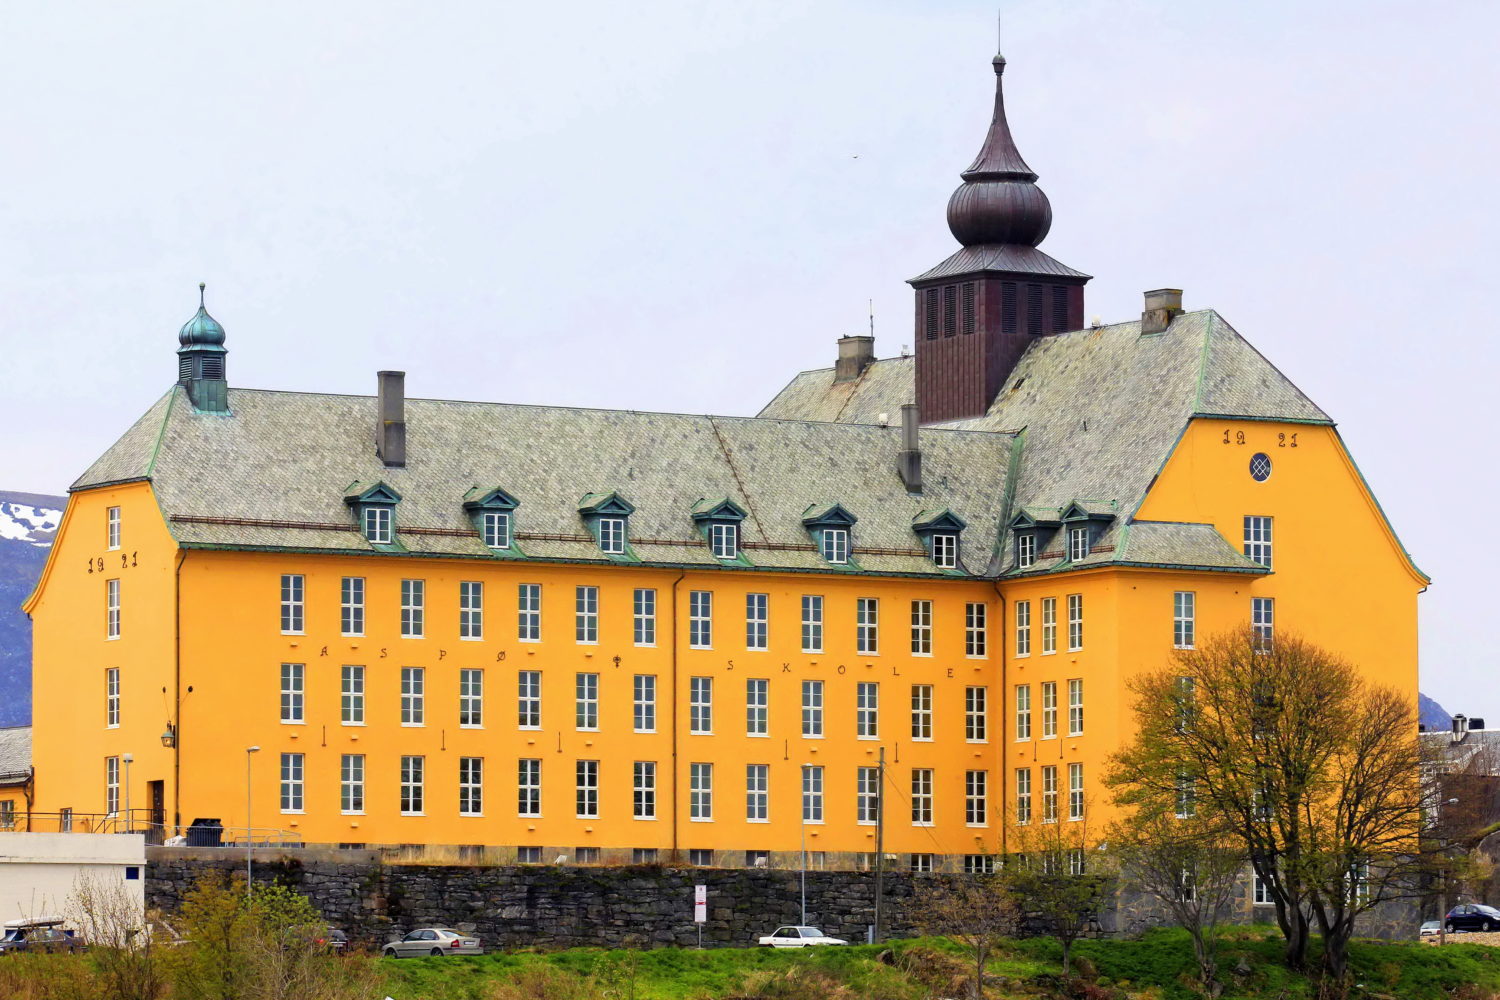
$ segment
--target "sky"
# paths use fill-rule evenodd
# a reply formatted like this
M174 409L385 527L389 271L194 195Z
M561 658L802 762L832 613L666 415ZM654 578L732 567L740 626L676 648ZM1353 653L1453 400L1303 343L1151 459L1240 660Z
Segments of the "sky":
M370 394L379 368L406 369L412 396L752 415L797 371L831 365L837 336L866 331L872 300L878 353L890 357L912 342L911 278L954 250L943 207L989 124L996 8L978 0L748 3L281 2L153 3L9 4L0 45L0 457L0 488L58 494L175 380L175 336L207 281L209 310L227 327L231 385ZM1187 308L1215 307L1333 417L1405 544L1434 583L1421 600L1423 689L1453 711L1500 715L1486 503L1496 495L1500 342L1491 291L1500 257L1498 4L1492 2L1009 0L1004 5L1007 104L1014 135L1055 209L1047 253L1092 275L1085 312L1109 322L1137 317L1145 288L1182 287Z

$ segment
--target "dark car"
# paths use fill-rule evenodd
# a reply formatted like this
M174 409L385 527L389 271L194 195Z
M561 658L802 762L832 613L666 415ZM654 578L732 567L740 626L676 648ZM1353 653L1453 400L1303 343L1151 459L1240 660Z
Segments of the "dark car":
M72 930L64 929L62 918L42 918L38 919L19 919L6 922L3 926L3 933L0 937L0 955L21 953L56 952L74 952L84 950L84 945Z
M1484 904L1460 904L1450 909L1445 920L1446 930L1450 932L1457 931L1489 931L1500 930L1500 910Z
M329 927L324 934L315 939L315 944L326 948L330 951L336 953L344 953L348 948L349 941L345 932L337 928Z

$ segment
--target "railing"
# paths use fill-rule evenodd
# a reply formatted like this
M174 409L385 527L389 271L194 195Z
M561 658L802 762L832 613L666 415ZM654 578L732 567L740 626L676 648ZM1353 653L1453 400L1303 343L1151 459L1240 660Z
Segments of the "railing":
M185 827L175 834L160 817L148 809L131 809L113 813L39 812L0 814L0 832L63 833L131 833L144 835L146 844L218 848L275 847L302 847L305 842L300 835L279 829L267 828L211 826Z

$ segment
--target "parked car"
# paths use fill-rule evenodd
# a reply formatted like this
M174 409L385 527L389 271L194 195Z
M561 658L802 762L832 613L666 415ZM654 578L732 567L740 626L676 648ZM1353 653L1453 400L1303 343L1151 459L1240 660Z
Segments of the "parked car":
M1437 920L1431 920L1422 922L1419 928L1419 938L1430 936L1437 936L1441 928L1441 922Z
M762 946L777 948L799 948L812 946L847 945L847 941L827 936L819 928L807 926L782 926L770 935L760 937L757 942Z
M383 956L392 958L425 956L466 955L479 955L483 954L480 940L452 929L442 928L420 928L412 931L399 940L388 942L382 949Z
M62 917L47 917L14 919L3 924L3 932L0 936L0 955L27 952L75 952L84 950L84 944L73 931L64 927L65 921Z
M1447 931L1485 931L1500 930L1500 910L1484 904L1471 903L1458 905L1449 910L1445 922Z
M331 952L338 954L345 952L348 948L348 937L340 928L328 927L324 933L316 938L314 943L327 948Z

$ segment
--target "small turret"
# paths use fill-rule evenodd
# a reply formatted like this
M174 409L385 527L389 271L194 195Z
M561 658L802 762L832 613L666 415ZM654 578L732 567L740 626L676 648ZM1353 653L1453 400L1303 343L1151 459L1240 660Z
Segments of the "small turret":
M201 412L228 413L225 330L206 310L204 299L206 284L200 283L200 305L196 313L179 331L178 366L178 383L185 387L195 409Z

